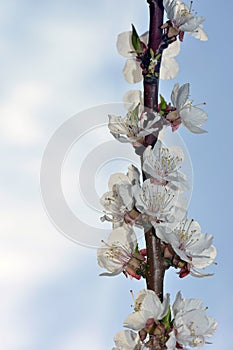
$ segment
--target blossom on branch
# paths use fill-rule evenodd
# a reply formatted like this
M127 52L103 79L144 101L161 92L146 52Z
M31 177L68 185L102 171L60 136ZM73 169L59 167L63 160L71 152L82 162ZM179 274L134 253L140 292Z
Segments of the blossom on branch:
M201 133L205 133L206 131L200 128L203 124L207 121L208 117L205 111L197 107L192 105L192 102L188 100L189 96L190 86L189 82L179 87L179 84L175 84L171 95L171 99L174 108L170 107L170 112L166 115L166 120L171 123L173 131L177 129L181 123L190 131L194 133L200 134Z
M184 157L182 149L178 147L173 147L167 148L163 147L162 142L158 140L154 147L148 146L143 154L143 169L147 174L151 176L151 182L156 184L163 185L172 189L173 190L188 190L187 180L184 174L181 172L179 170L183 161Z
M183 1L175 0L163 0L163 4L169 20L161 27L167 31L167 37L170 38L174 37L179 36L180 41L183 41L184 32L188 32L191 35L200 40L205 41L209 39L203 29L202 23L204 22L205 18L201 16L195 16L192 14L191 5L189 9Z
M209 274L205 274L195 269L203 269L213 263L217 253L213 244L213 236L210 234L202 234L200 225L196 221L189 219L185 219L171 231L161 230L158 227L157 233L158 237L164 242L168 244L163 247L164 253L164 257L169 260L171 260L171 264L175 267L181 268L179 275L180 277L184 277L190 273L192 276L199 277L211 276Z
M132 43L132 32L130 31L128 32L124 32L118 35L117 42L117 47L118 53L125 57L129 58L126 62L123 70L123 74L127 82L131 84L137 83L142 81L143 77L142 73L141 60L142 56L146 53L149 36L147 32L140 36L139 39L141 44L140 49L136 51ZM173 58L178 55L180 50L180 42L176 41L167 46L169 47L163 50L160 71L160 78L164 80L173 79L178 73L179 68L177 61ZM157 62L151 62L155 64Z
M144 266L145 262L145 256L138 251L137 239L135 234L132 228L128 226L122 226L113 230L109 236L108 242L102 242L103 246L99 247L97 253L97 260L100 267L104 268L110 272L103 273L99 276L115 276L123 272L127 278L128 274L133 278L140 279L143 273Z
M168 347L169 343L167 343L167 350L186 349L186 346L197 348L203 346L206 342L206 338L210 337L215 333L217 326L217 322L213 318L206 315L206 308L203 308L202 300L196 299L183 299L181 293L182 292L178 292L173 307L174 320L173 325L173 330L169 337L175 338L176 342L176 346L169 346Z
M115 338L115 342L118 347L112 350L128 350L132 349L139 350L145 349L158 350L176 350L181 349L186 350L190 347L194 348L198 348L208 343L206 339L212 336L216 330L217 324L213 318L206 315L206 308L203 308L203 304L201 300L197 299L186 299L182 298L181 292L178 292L171 312L169 302L169 294L166 295L162 303L153 290L143 290L139 292L135 302L134 312L127 317L124 322L124 326L134 331L138 331L138 335L130 330L130 332L124 331L118 332Z
M155 292L151 290L143 290L139 292L135 301L134 312L128 316L126 318L124 322L124 326L131 329L136 330L140 330L147 326L149 320L153 319L153 322L161 320L166 316L169 310L169 305L170 301L169 294L165 295L163 302L161 302Z
M138 211L143 214L142 216L144 220L146 219L150 223L156 228L160 227L162 229L175 227L180 220L186 215L186 211L177 193L166 188L162 185L156 185L152 183L150 179L146 179L143 183L141 187L138 183L132 186L132 190L133 196L135 200L135 206Z
M127 212L131 211L134 206L134 202L133 197L131 193L131 187L136 183L140 182L140 174L137 168L132 165L128 167L128 172L126 175L122 173L116 173L112 175L109 180L108 186L110 191L104 193L100 200L101 205L104 207L106 215L100 219L103 221L108 221L112 222L114 228L115 228L124 224L124 218Z
M140 113L139 104L133 109L128 112L125 118L123 118L120 116L109 115L109 122L108 126L111 133L117 140L123 143L131 143L134 147L138 147L142 145L146 136L153 134L157 137L158 133L161 128L161 116L157 113L153 113L153 119L148 121L147 120L147 113Z

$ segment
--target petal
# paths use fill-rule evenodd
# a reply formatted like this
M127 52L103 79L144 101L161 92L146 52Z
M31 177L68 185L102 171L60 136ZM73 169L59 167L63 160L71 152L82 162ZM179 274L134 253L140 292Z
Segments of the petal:
M128 82L131 84L137 83L141 81L143 77L142 75L142 71L140 67L140 63L135 60L131 59L126 61L123 71L123 74L127 82Z
M195 133L202 133L207 132L199 127L207 121L208 117L208 116L206 112L199 108L191 106L187 107L186 107L180 111L180 115L182 122L183 125L192 132Z
M133 165L131 165L128 167L128 171L127 175L128 177L130 182L133 183L133 182L138 183L140 182L140 173L138 169L138 168Z
M188 33L197 39L201 40L202 41L206 41L208 40L208 36L203 29L203 26L201 25L199 25L196 29L195 31Z
M135 312L127 316L123 323L124 327L126 327L135 330L139 330L145 327L146 322L148 318L147 317L142 311L137 311L139 312Z
M139 90L129 90L124 94L123 99L124 105L125 107L128 111L133 109L140 103L142 106L143 104L142 92Z
M199 25L203 22L204 22L205 18L200 16L201 17L195 17L193 16L189 19L183 24L179 26L179 29L182 31L188 32L192 32L197 29Z
M213 263L214 259L215 259L217 254L217 250L216 250L215 246L211 246L210 248L203 251L203 256L197 257L192 257L192 265L196 268L204 268Z
M132 252L134 252L135 249L137 244L137 239L134 230L129 226L122 226L113 230L109 236L108 243L110 245L114 243L116 243L128 249Z
M115 173L111 175L109 179L108 185L110 190L112 190L112 189L115 184L122 184L127 183L125 184L129 183L128 184L130 183L128 176L122 173Z
M163 52L163 58L164 56L167 57L173 57L178 55L180 51L180 41L178 40L174 41L173 43L169 44L168 48L166 48Z
M118 332L117 332L114 338L114 341L116 345L119 350L133 350L137 348L137 344L139 343L139 335L134 332L130 330L123 330Z
M177 62L174 58L162 56L161 66L160 73L160 78L164 80L169 80L175 78L177 75L179 70L179 66Z
M171 95L171 100L174 107L176 107L176 102L178 94L179 89L179 85L180 84L176 83L173 88Z
M134 51L134 49L132 45L131 37L132 33L131 31L127 31L129 32L124 32L119 34L117 38L117 44L116 42L117 49L119 54L127 58L132 56L133 55L129 53L132 51Z
M179 312L183 309L184 305L184 304L183 300L182 295L180 290L179 293L178 291L174 302L172 308L174 316L175 316L175 318L178 313Z
M127 134L128 131L125 125L123 118L121 116L109 115L108 114L109 120L108 127L111 133L116 134Z
M173 20L175 16L176 10L176 0L163 0L163 3L167 16L168 19Z
M184 106L188 99L190 91L190 84L188 83L186 83L179 88L176 101L176 105L175 107L179 110Z

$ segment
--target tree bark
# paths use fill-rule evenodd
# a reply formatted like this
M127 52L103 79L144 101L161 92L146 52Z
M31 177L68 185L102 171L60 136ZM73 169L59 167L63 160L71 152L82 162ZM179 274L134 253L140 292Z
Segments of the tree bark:
M147 251L147 259L148 265L147 274L146 278L147 288L155 291L162 302L163 298L163 289L165 270L166 268L162 256L160 240L157 236L153 227L145 232L145 236ZM163 12L164 14L163 1L161 0L147 0L149 7L150 16L149 37L149 45L148 54L150 54L150 50L151 48L155 54L162 40L162 32L161 27L163 23ZM158 100L159 78L147 79L146 74L144 77L144 102L145 110L151 112L158 111Z

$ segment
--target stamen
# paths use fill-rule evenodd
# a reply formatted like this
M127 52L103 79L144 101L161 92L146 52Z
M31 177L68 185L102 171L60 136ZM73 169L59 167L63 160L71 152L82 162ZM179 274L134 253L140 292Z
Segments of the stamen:
M130 290L130 293L132 297L134 305L135 305L135 299L134 295L133 290ZM132 306L133 308L133 305Z
M193 1L191 0L190 3L189 11L191 14L192 9Z

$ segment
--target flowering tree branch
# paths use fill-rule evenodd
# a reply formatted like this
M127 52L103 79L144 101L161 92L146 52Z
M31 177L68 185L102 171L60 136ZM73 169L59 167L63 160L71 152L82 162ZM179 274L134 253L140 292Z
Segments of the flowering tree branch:
M122 273L127 277L138 279L146 278L147 289L139 292L135 302L134 312L125 319L124 326L129 329L117 333L114 339L116 346L112 350L142 350L146 348L153 350L174 350L200 347L207 343L206 338L211 337L215 331L217 324L214 319L206 315L206 310L199 299L185 299L178 291L174 304L170 305L170 295L163 292L165 271L171 267L179 270L178 274L180 278L190 275L197 277L211 276L211 274L200 271L214 262L216 255L216 249L213 244L213 235L202 232L198 222L187 217L187 207L182 197L189 188L186 176L180 170L185 155L179 147L166 147L163 143L159 131L170 127L173 133L182 125L194 134L206 133L202 126L208 117L205 111L195 105L189 100L190 92L190 84L186 83L181 86L176 82L171 93L171 104L161 96L158 104L159 79L172 79L178 74L178 64L174 58L178 53L186 31L194 37L203 41L208 40L202 25L205 17L194 16L191 8L179 0L147 0L149 5L150 19L149 32L139 36L134 25L132 31L119 34L117 41L118 52L127 59L123 72L126 80L130 83L137 83L143 79L144 88L143 97L140 91L131 90L124 97L128 111L125 117L109 115L109 131L118 142L131 144L141 159L141 171L132 165L128 167L127 174L120 173L112 174L109 180L109 190L100 198L105 214L100 220L111 222L113 229L108 238L98 250L97 254L98 264L106 270L101 276L115 276ZM134 225L144 230L146 248L139 249ZM164 9L168 18L167 22L163 23Z

